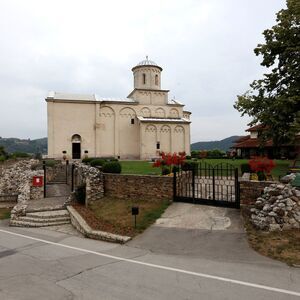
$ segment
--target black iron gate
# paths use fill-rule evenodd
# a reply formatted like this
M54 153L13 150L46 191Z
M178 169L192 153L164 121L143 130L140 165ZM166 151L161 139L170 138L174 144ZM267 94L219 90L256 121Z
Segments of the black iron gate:
M222 206L236 208L240 208L238 173L238 169L232 165L227 163L221 163L214 166L206 163L195 164L184 166L178 171L174 172L174 179L173 183L174 197L174 202L183 202L218 206Z
M46 161L43 161L44 179L44 199L47 195L47 185L56 184L70 184L70 178L73 165L74 164L70 165L68 160L64 161L66 162L57 162L53 165L49 166L48 167Z

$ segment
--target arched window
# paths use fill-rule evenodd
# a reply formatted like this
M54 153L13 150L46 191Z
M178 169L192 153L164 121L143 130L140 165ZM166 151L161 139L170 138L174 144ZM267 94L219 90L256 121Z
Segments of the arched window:
M146 75L147 74L143 73L143 84L146 84Z
M158 75L155 75L155 85L158 85Z

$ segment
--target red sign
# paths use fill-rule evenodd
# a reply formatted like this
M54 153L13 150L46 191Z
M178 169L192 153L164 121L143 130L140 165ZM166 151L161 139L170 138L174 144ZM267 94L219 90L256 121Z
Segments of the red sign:
M33 176L32 185L32 186L37 187L39 187L43 186L43 176Z

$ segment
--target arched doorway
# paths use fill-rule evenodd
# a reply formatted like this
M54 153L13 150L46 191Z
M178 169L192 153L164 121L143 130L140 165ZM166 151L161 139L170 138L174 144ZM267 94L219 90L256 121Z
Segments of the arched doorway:
M74 134L72 137L72 159L80 159L81 157L81 136L77 134Z

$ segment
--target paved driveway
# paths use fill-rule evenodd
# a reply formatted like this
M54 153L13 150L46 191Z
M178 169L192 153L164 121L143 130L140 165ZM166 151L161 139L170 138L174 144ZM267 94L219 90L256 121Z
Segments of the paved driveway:
M257 254L247 246L245 235L240 225L238 211L179 204L171 206L161 220L127 245L120 245L87 239L73 234L72 228L9 228L6 221L0 223L0 299L16 300L79 299L126 299L130 300L137 299L212 299L249 300L300 299L300 269L291 268L282 263L265 258Z
M229 208L218 207L180 203L173 203L157 221L153 226L148 229L144 233L127 244L130 246L150 250L156 253L183 255L189 255L203 258L212 259L225 262L230 261L252 261L265 263L273 260L264 257L258 254L249 247L246 234L243 227L242 219L240 215L240 210Z

